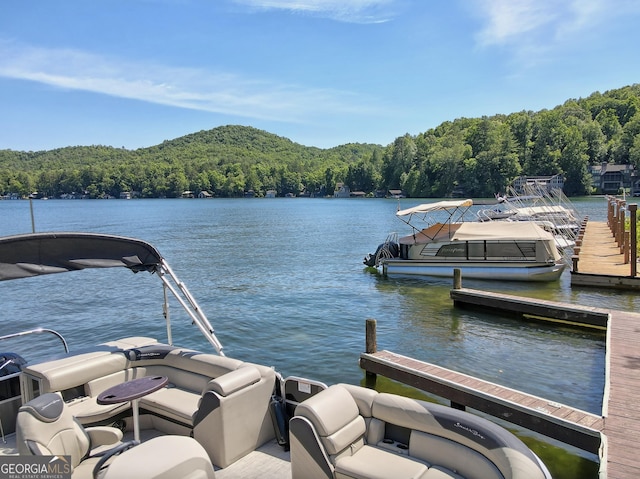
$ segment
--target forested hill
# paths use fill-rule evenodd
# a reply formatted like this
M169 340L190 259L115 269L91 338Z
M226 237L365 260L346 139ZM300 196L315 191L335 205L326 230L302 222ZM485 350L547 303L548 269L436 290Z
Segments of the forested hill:
M251 189L259 196L270 190L276 190L280 194L324 191L323 185L331 183L331 194L336 183L350 165L362 161L368 161L383 150L382 145L348 144L329 149L302 146L290 140L255 128L242 126L223 126L211 130L194 133L147 148L132 150L102 146L76 146L36 152L19 152L0 149L0 194L39 192L50 197L58 197L63 194L84 193L90 197L119 196L120 192L135 192L143 197L178 197L185 191L207 191L216 196L232 197L241 196Z
M526 111L488 117L455 119L416 135L404 134L389 145L349 144L327 149L303 146L284 138L251 127L225 126L184 136L149 148L130 150L101 146L82 146L35 152L0 151L0 194L16 193L22 195L36 191L51 197L77 192L90 197L118 196L123 191L137 192L142 197L176 197L187 191L207 191L216 196L241 196L250 189L260 196L273 189L280 196L290 193L333 194L336 183L343 182L355 190L371 193L377 190L402 189L412 197L442 197L457 193L475 197L489 197L504 190L519 175L564 175L567 196L591 193L589 166L604 163L640 164L640 84L602 93L597 92L584 99L572 99L550 110Z

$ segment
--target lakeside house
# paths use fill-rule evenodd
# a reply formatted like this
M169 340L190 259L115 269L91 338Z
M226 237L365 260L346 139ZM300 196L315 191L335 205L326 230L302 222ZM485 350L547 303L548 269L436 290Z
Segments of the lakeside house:
M556 174L557 175L545 176L521 176L515 179L512 184L514 189L517 194L525 195L530 193L533 188L536 191L544 190L549 191L557 189L562 190L564 186L564 179L562 175Z
M639 182L633 165L627 164L615 164L603 163L599 165L594 165L590 167L590 172L592 176L592 186L597 194L618 194L622 187L626 190L630 190L632 195L640 195Z
M406 198L406 196L403 190L397 189L392 189L388 190L388 197L393 199Z
M346 185L343 183L336 183L336 186L334 192L334 198L349 198L350 196L350 187Z

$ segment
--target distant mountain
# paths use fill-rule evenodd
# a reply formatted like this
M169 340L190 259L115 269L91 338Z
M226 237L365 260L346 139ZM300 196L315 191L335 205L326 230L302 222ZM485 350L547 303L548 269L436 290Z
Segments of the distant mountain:
M178 196L184 190L205 190L221 196L237 196L250 189L260 194L271 188L283 194L298 193L310 187L317 189L326 181L327 171L334 171L337 176L347 171L351 164L369 160L375 152L381 153L383 146L370 144L347 144L328 149L303 146L286 138L251 127L228 125L183 136L151 147L134 150L104 146L75 146L35 152L0 150L0 194L14 193L27 194L37 190L55 198L64 193L87 191L88 197L117 196L123 191L137 191L142 196Z

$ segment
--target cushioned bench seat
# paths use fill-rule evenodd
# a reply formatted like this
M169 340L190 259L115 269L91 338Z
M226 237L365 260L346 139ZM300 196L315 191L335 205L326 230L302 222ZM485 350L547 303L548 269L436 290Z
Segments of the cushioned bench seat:
M194 479L213 479L215 474L209 458L203 448L191 438L178 436L159 436L130 449L125 453L115 458L106 470L105 479L140 478L167 479L183 478Z
M546 473L536 457L521 441L506 430L487 420L458 410L397 395L381 393L361 387L343 384L331 386L298 405L290 422L292 479L381 479L391 477L397 479L544 479Z
M356 454L343 458L335 464L335 478L377 479L400 478L409 478L424 479L429 469L427 465L420 462L411 460L406 457L390 452L373 447L365 445Z
M205 447L213 463L220 467L224 467L273 438L274 432L269 413L269 404L276 380L275 371L271 368L226 357L179 348L155 342L150 338L126 338L98 346L96 350L69 356L62 359L30 366L24 369L25 376L38 383L39 393L60 392L73 415L84 425L106 423L124 417L129 424L130 404L97 405L97 398L100 393L111 387L133 379L148 376L167 376L169 385L138 400L142 424L169 434L192 435Z

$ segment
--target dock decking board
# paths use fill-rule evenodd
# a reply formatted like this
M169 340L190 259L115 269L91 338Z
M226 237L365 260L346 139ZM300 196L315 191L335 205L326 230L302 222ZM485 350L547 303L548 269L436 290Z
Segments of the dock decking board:
M607 361L609 367L608 380L608 398L603 432L607 442L607 471L608 477L617 479L640 478L640 458L637 451L637 446L640 442L640 314L626 312L612 312L609 330Z
M624 263L624 257L614 239L610 229L606 222L587 221L584 235L578 256L579 256L578 269L579 273L618 276L630 276L630 265Z
M578 286L587 286L628 289L640 289L640 276L631 277L631 265L624 262L624 255L617 244L606 222L587 221L582 242L576 255L578 258L577 271L571 271L571 284Z

